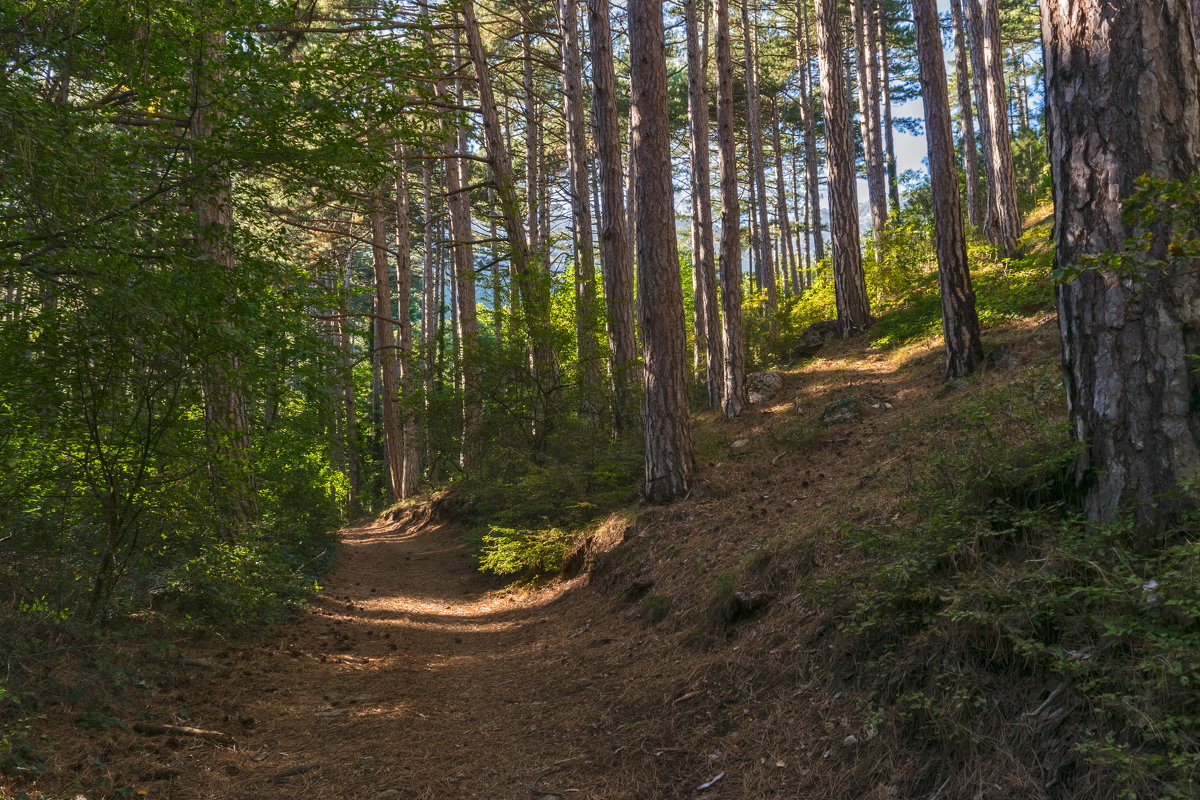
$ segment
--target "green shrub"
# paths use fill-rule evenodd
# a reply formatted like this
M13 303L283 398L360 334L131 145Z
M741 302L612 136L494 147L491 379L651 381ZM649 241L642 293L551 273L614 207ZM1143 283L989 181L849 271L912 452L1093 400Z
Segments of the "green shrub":
M578 541L578 536L555 528L544 530L523 530L490 526L489 533L482 536L479 560L481 570L500 576L520 576L527 581L555 574L561 571L566 556Z

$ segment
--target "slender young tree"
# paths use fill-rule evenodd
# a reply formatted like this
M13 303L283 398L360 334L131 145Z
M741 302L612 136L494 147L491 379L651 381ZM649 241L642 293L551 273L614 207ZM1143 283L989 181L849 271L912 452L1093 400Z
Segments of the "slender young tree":
M768 309L775 310L778 306L778 282L771 250L769 228L761 115L761 103L758 90L757 57L755 42L755 26L749 12L750 0L742 0L740 4L744 50L744 77L746 93L747 141L748 166L754 199L750 211L754 214L757 234L754 238L760 276L760 287L765 289Z
M951 0L951 9L955 51L956 73L962 136L963 159L966 187L966 195L968 218L971 227L978 231L984 230L986 198L982 191L978 150L975 135L974 115L971 97L971 81L965 39L962 9L962 0Z
M831 216L830 222L835 290L840 336L847 337L867 329L871 321L860 247L857 193L843 57L837 0L816 0L816 11L821 83L825 121L828 188Z
M926 134L934 208L934 230L939 269L939 280L946 359L945 374L947 379L969 375L984 359L968 263L953 138L940 23L936 0L912 0L920 66L920 80L925 113Z
M557 0L559 30L562 43L562 74L569 179L568 183L572 214L572 225L575 254L575 303L581 410L587 417L598 418L601 412L600 397L596 392L602 384L598 334L598 300L596 291L595 258L589 192L590 184L587 153L586 120L582 87L582 64L579 41L578 0Z
M808 227L813 241L813 257L819 261L825 259L825 249L819 195L819 163L817 147L816 122L817 110L812 93L812 77L808 1L797 0L797 62L799 75L801 120L804 131L804 156L806 179L806 197L808 202L810 218Z
M632 154L637 166L637 205L641 215L637 230L637 261L642 300L639 306L644 339L645 379L645 500L654 504L682 498L688 491L687 477L693 462L686 389L687 377L684 312L675 231L662 0L629 0L629 12L633 130Z
M740 211L737 184L736 146L734 139L733 79L728 0L716 0L714 9L717 82L717 112L721 214L720 269L724 366L722 395L724 414L729 420L740 415L746 402L744 359L741 325L742 290L741 285Z
M413 335L410 309L412 298L411 234L409 217L410 209L406 170L401 149L397 144L394 157L395 183L395 209L397 316L397 352L399 363L399 387L402 403L401 409L402 471L399 496L406 498L416 493L420 479L420 455L416 413L412 402L417 384L413 358Z
M720 318L717 302L715 256L712 230L711 183L709 156L709 110L707 92L707 24L702 48L696 0L685 0L684 7L687 44L689 97L689 122L691 165L691 190L694 297L696 313L696 339L703 352L708 403L711 408L721 403L723 365Z
M985 163L988 171L988 207L987 230L989 240L1008 257L1016 256L1021 223L1016 201L1016 181L1012 153L997 0L963 0L974 67L981 123L986 120L984 140Z
M613 59L608 0L588 0L588 23L591 51L592 95L602 212L600 220L600 250L609 337L612 351L612 369L615 392L615 421L618 431L635 427L640 413L637 402L638 375L636 370L637 346L634 318L633 256L628 229L624 197L624 170L622 166L620 126L616 100L616 81Z
M891 80L889 30L887 15L883 0L879 0L875 7L878 30L879 64L879 84L883 106L883 129L889 198L892 214L900 209L899 181L894 139L893 113L891 95Z
M851 6L856 45L856 59L863 145L873 235L877 244L886 226L887 214L887 198L886 169L877 83L878 77L878 59L872 3L868 0L852 0Z
M1076 437L1086 446L1076 465L1076 477L1083 492L1085 510L1092 521L1109 522L1128 509L1133 514L1143 546L1152 546L1151 534L1171 523L1180 507L1179 480L1194 477L1200 465L1200 419L1194 411L1199 384L1192 355L1200 350L1200 270L1195 260L1171 255L1171 222L1162 219L1141 231L1121 215L1140 175L1182 181L1200 173L1200 68L1196 56L1197 29L1187 0L1115 4L1099 0L1045 0L1041 3L1050 163L1055 197L1056 267L1081 270L1078 276L1060 285L1057 298L1068 406ZM1125 240L1136 234L1153 234L1149 253L1125 255L1145 275L1088 266L1087 257L1126 249Z
M404 496L402 427L399 404L399 362L396 351L392 310L391 280L386 229L383 190L378 188L371 193L369 215L374 272L374 357L379 366L380 383L379 389L385 464L389 498L394 502Z

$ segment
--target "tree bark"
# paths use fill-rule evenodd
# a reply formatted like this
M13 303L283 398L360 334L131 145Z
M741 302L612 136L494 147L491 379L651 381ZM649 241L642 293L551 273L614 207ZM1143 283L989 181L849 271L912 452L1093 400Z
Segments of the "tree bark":
M878 63L875 46L875 26L869 0L852 0L851 5L856 42L857 55L856 59L863 138L863 145L873 237L879 243L887 222L887 200L886 167L883 152L878 90L876 85L878 76Z
M800 86L800 108L804 133L804 156L806 176L806 196L810 209L809 229L812 239L814 257L818 262L826 258L820 203L819 159L816 143L816 108L811 91L811 54L809 42L808 5L807 0L797 0L798 33L797 55Z
M388 247L384 214L384 196L382 188L376 188L371 195L369 215L375 284L374 301L374 355L379 366L380 384L379 389L385 462L389 497L392 502L404 497L403 476L404 461L399 402L398 362L392 319L391 278L388 257Z
M637 204L640 214L637 236L637 259L642 297L641 320L644 338L645 378L645 500L654 504L682 498L688 491L687 476L693 461L688 412L685 325L676 241L667 93L662 0L628 0L630 39L633 134L632 149L637 168Z
M724 364L722 398L725 418L731 419L740 415L746 402L744 359L741 324L742 290L741 281L740 209L738 195L736 149L734 138L733 85L728 0L716 0L715 10L719 170L721 205L720 275L722 294Z
M723 375L723 364L720 319L717 302L715 256L712 230L711 183L709 156L709 111L706 86L707 76L707 25L702 49L696 0L684 0L684 10L687 42L691 168L693 266L697 341L702 344L708 403L710 409L720 405Z
M945 375L947 379L966 376L975 370L984 358L969 268L958 181L940 23L936 0L912 0L920 66L920 80L926 120L926 134L934 208L934 230L939 269L939 282L946 356Z
M762 143L761 102L758 89L755 31L749 13L749 0L741 0L741 12L744 46L744 58L747 118L748 167L756 202L752 201L751 212L756 215L757 235L754 240L758 261L760 284L766 291L767 308L774 312L778 307L778 280L772 255L765 174L765 161Z
M1200 172L1200 69L1196 57L1196 30L1187 0L1116 4L1095 0L1044 0L1042 8L1049 149L1055 200L1056 265L1061 269L1083 268L1079 276L1059 286L1057 296L1068 407L1076 437L1086 446L1075 468L1088 518L1103 523L1132 512L1142 547L1152 545L1152 534L1172 523L1183 502L1176 493L1180 479L1194 477L1200 462L1200 420L1193 408L1200 385L1194 370L1200 342L1200 263L1168 253L1171 230L1165 221L1140 231L1122 218L1122 210L1140 175L1183 181ZM1154 234L1148 259L1131 252L1124 259L1146 273L1140 282L1130 273L1087 266L1087 256L1123 250L1126 239L1138 233Z
M615 394L615 422L618 431L634 428L640 416L638 406L637 344L634 317L633 261L624 198L620 127L616 101L616 83L612 49L612 38L607 0L588 0L595 137L603 213L600 222L600 246L608 329L612 352L612 369Z
M545 324L550 312L550 289L548 279L529 250L522 219L523 208L516 191L510 159L503 137L486 57L474 11L474 0L465 0L461 7L462 26L465 31L469 55L474 67L486 148L501 212L505 220L510 249L510 263L522 303L522 321L532 344L534 381L537 392L534 411L534 425L538 432L545 432L545 422L558 381L557 366L549 326Z
M776 209L779 232L780 256L779 263L785 286L790 286L788 294L799 294L799 284L791 231L791 224L788 211L787 192L783 168L783 156L778 103L772 99L772 132L773 158L776 186Z
M399 387L402 404L401 409L402 471L400 490L402 498L411 497L418 489L420 478L420 455L416 413L413 401L417 381L414 373L412 324L410 314L412 287L412 272L410 242L409 199L407 180L401 151L397 144L394 163L395 171L396 264L398 356L400 370Z
M234 273L232 182L229 164L223 158L211 156L214 141L224 117L218 84L225 78L225 49L228 41L223 30L202 33L200 54L193 72L193 96L195 104L188 133L192 158L201 174L201 187L197 190L192 205L196 221L196 245L198 253L216 273L215 278L221 280ZM240 359L236 352L218 352L204 367L204 417L211 454L209 471L215 503L224 535L233 538L249 529L255 515L255 494L251 451L252 445Z
M1009 127L997 0L964 0L978 95L981 121L986 119L984 142L985 160L988 172L988 208L987 229L989 241L1010 258L1016 256L1021 223L1016 200L1016 184Z
M967 57L961 0L951 0L951 7L954 35L957 87L962 133L962 143L968 218L970 226L979 232L984 229L986 199L983 194L971 96L971 78L969 72L969 62Z
M890 81L890 58L887 17L883 7L876 5L876 12L878 31L878 41L880 68L879 83L883 106L883 128L889 198L893 215L901 206L899 191L898 170L895 151Z
M816 0L820 74L826 130L827 181L831 214L830 222L835 292L840 336L847 337L867 329L871 322L860 248L857 191L848 106L843 67L843 54L836 0Z
M578 361L577 369L580 392L580 411L584 416L594 419L600 418L602 379L597 326L599 318L597 305L595 257L590 206L585 112L581 79L582 69L579 39L578 0L557 0L558 20L562 46L562 79L564 98L570 197L575 258L575 314Z

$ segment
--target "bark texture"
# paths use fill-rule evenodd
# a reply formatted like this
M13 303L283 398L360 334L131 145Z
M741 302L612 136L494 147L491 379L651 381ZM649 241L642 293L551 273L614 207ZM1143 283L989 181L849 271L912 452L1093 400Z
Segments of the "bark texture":
M798 29L797 50L801 105L800 109L804 134L804 156L806 179L806 198L808 202L810 218L808 227L813 241L813 255L816 260L823 260L826 256L819 196L819 162L816 141L816 110L811 91L811 65L810 34L808 16L808 3L804 0L797 0Z
M743 33L746 99L748 162L754 196L757 202L752 202L751 212L756 215L757 237L755 237L761 288L765 288L768 309L778 308L778 282L771 251L765 173L764 153L762 145L761 105L758 88L755 43L755 30L749 11L749 0L741 0L741 14Z
M613 356L612 372L615 389L615 419L617 428L622 431L637 424L639 413L637 402L638 375L636 370L637 348L634 315L633 260L624 199L620 128L616 100L616 83L612 49L612 40L608 0L588 0L595 137L601 194L600 245L608 329Z
M857 192L845 79L837 0L816 0L820 73L826 129L826 153L831 220L830 225L836 300L840 335L846 337L866 329L871 321L860 248Z
M599 318L596 285L595 257L589 194L590 185L587 153L586 122L581 76L582 70L578 27L577 0L557 0L558 17L562 46L562 80L564 96L570 197L575 248L575 290L576 336L578 351L578 377L580 388L580 410L586 417L599 418L601 411L601 367L597 326Z
M1103 0L1046 0L1042 5L1050 160L1055 194L1056 263L1060 267L1076 267L1089 255L1122 249L1124 240L1135 232L1121 219L1123 205L1141 174L1182 181L1200 171L1200 70L1196 57L1196 33L1188 0L1112 4ZM1200 266L1166 253L1169 230L1158 229L1150 256L1162 260L1163 266L1149 266L1144 282L1107 270L1087 269L1057 290L1068 406L1076 437L1087 446L1075 469L1089 518L1103 522L1130 508L1143 537L1170 523L1181 502L1172 494L1181 478L1193 476L1200 465L1200 421L1194 409L1198 389L1193 356L1200 351Z
M940 26L936 0L912 0L920 66L920 80L925 113L927 146L934 203L935 241L938 259L942 317L946 357L945 378L963 377L974 371L984 358L968 262L950 116L950 109Z
M1010 258L1016 255L1021 223L1016 200L1016 183L1007 110L1007 102L997 0L964 0L977 88L981 121L986 119L984 142L985 161L988 172L988 215L986 224L989 241Z
M640 316L644 339L645 381L645 501L656 504L681 498L689 491L687 478L693 460L687 401L687 373L684 313L676 241L666 77L662 0L629 0L629 14L633 129L632 154L637 166L636 196L640 216L637 231L637 260L641 293Z
M734 135L732 56L730 38L728 0L715 0L715 28L719 170L721 205L720 277L722 293L724 368L722 398L724 415L731 419L741 414L746 402L744 356L741 326L741 309L742 299L741 276L740 213L737 183L736 149Z
M696 339L703 356L708 403L709 407L717 407L721 401L723 374L722 339L716 289L716 274L710 193L711 181L709 158L709 110L706 83L707 79L706 48L701 46L696 0L685 0L684 7L687 44L689 101L689 125L691 160L691 192L694 298L696 313Z
M371 193L370 222L375 285L374 302L374 341L375 357L379 364L383 443L389 498L393 502L403 497L403 454L399 399L398 365L392 316L391 280L384 212L383 192L378 188Z
M413 334L410 310L412 295L412 271L410 245L409 195L401 152L397 146L395 161L396 272L397 316L397 340L399 368L399 388L401 400L402 473L400 489L402 499L416 494L420 479L420 456L417 417L413 403L417 381L413 362Z
M954 37L957 88L961 122L963 159L966 187L967 212L969 224L976 230L982 231L985 223L985 209L986 199L983 195L971 92L971 82L962 11L962 0L951 0L951 8Z

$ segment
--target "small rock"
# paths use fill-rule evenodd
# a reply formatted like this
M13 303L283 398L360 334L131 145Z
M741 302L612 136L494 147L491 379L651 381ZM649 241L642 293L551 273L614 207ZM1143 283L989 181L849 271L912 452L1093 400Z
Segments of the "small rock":
M857 745L858 741L857 737L852 734L847 736L846 736L842 743L846 747L852 747Z
M396 789L385 789L371 796L369 800L393 800L402 796L401 791Z
M825 427L831 427L835 425L852 423L860 421L862 417L862 402L856 396L846 396L834 401L827 405L820 415L820 420Z
M776 372L765 371L750 374L746 376L749 403L755 404L769 401L781 390L783 383L782 375Z
M745 448L749 443L749 439L742 439L734 440L731 444L732 448L736 449Z

